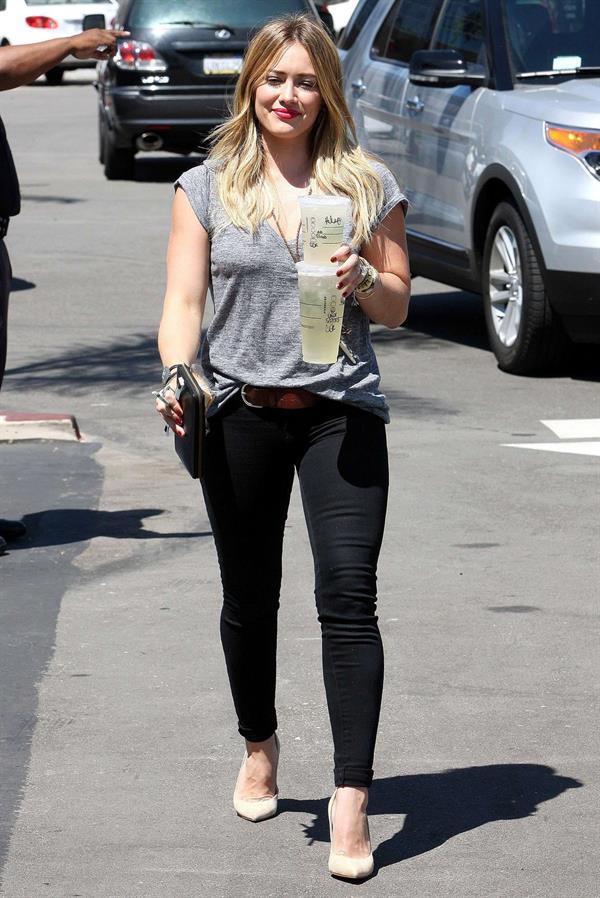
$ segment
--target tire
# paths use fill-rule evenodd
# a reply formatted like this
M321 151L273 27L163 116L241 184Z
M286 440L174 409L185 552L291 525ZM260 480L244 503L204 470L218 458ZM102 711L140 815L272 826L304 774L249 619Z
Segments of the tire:
M63 80L64 74L64 69L58 67L54 67L45 73L45 77L48 84L53 86L57 86L61 84Z
M502 201L495 209L489 223L484 246L482 273L482 290L486 323L491 346L501 370L514 374L525 375L550 373L560 368L567 358L571 344L564 332L560 320L552 310L546 292L539 260L523 219L512 202Z
M135 152L133 149L116 147L111 138L108 130L103 124L102 129L102 142L101 157L103 162L105 177L109 180L132 180L134 176L134 164Z
M98 118L98 159L100 164L104 165L105 159L105 152L104 148L105 138L105 127L102 115L99 111Z

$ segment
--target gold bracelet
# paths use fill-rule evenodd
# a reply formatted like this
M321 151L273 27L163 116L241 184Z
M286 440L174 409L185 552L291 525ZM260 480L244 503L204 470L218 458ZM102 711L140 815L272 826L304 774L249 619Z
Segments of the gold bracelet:
M379 273L375 267L362 257L359 257L360 265L363 276L361 280L355 289L355 292L359 293L362 297L367 298L372 295L379 279Z

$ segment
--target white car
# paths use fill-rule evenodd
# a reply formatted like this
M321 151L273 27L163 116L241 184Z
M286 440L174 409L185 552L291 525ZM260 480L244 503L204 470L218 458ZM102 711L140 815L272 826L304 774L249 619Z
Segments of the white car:
M110 27L118 9L118 0L56 0L0 0L0 46L11 44L27 44L71 35L82 31L84 17L93 16L95 20L87 19L86 27ZM70 56L46 73L46 79L51 84L59 84L62 80L65 70L86 67L95 67L95 60L81 60Z
M348 22L358 3L358 0L328 0L327 5L328 10L333 19L336 36L338 36Z

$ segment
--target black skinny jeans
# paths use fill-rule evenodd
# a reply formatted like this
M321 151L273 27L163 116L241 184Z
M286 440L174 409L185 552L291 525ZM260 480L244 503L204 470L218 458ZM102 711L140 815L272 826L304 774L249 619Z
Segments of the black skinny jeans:
M322 637L323 672L334 743L335 785L370 786L373 776L373 758L383 685L383 649L376 616L376 567L383 534L388 485L388 470L385 425L379 417L344 403L322 400L313 408L294 410L257 409L245 407L238 393L211 420L205 460L203 490L217 548L224 594L221 618L221 635L240 734L250 741L263 741L276 730L275 691L277 625L282 567L282 542L295 469L298 473L315 568L315 596Z
M1 387L5 370L7 354L7 330L8 308L11 278L12 274L8 252L5 245L4 240L0 238L0 387Z

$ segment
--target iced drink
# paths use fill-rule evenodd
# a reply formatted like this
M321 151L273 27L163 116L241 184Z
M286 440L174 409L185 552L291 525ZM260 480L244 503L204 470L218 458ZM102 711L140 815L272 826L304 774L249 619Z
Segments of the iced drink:
M312 265L331 265L331 255L344 241L344 236L350 229L352 208L350 198L338 196L304 196L299 199L302 223L304 247L304 261Z
M305 262L297 262L300 303L300 314L302 353L303 361L315 364L331 364L335 362L338 355L344 306L344 301L340 291L336 287L338 280L335 274L335 269L330 263L328 267L310 265Z

